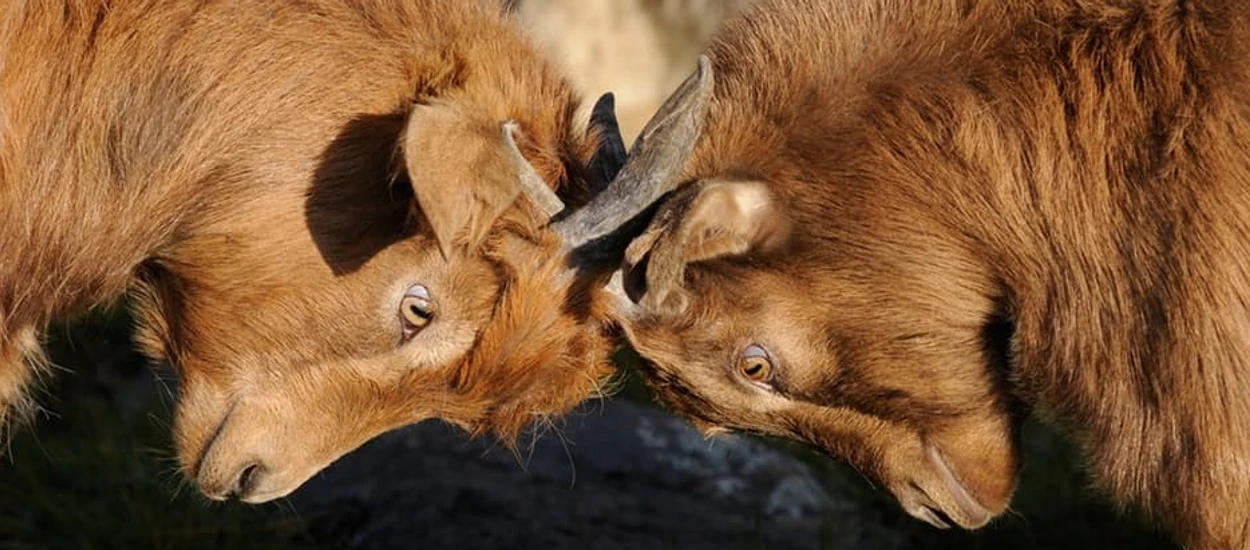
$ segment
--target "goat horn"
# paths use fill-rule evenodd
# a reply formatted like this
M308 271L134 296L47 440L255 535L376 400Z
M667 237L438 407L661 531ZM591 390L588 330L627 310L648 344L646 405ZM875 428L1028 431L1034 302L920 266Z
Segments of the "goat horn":
M515 139L514 134L518 127L517 123L509 121L503 125L503 133L505 141L512 157L517 166L518 172L520 189L548 220L564 209L564 204L558 197L547 185L545 181L525 158L520 151Z
M674 188L699 135L711 99L714 81L710 60L705 55L699 57L697 70L678 87L646 125L634 143L625 165L609 185L586 205L554 224L569 248L575 250L589 243L605 238L644 212L656 201Z
M591 112L590 127L599 130L600 145L588 166L591 176L591 196L595 196L602 192L617 175L627 160L627 152L623 142L615 112L615 101L613 92L606 92L597 100Z

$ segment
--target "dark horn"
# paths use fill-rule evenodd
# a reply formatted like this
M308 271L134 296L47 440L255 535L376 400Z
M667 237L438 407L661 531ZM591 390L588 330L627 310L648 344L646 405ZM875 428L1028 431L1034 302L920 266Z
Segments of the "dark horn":
M609 92L602 95L594 105L590 118L590 127L598 132L600 142L596 152L589 164L591 196L595 196L602 192L617 175L627 160L627 152L622 139L615 113L615 102L613 93Z
M695 145L712 96L714 80L710 59L700 55L696 72L682 83L660 108L644 128L634 143L625 165L609 185L586 205L554 224L569 248L575 250L589 243L606 237L632 220L680 183L678 179Z

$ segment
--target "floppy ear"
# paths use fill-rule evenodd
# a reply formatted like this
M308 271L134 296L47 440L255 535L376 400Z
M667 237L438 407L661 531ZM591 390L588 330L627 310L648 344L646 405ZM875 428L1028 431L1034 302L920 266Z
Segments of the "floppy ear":
M646 311L663 315L680 313L686 308L687 297L683 288L686 268L689 264L720 258L739 256L776 250L788 240L791 225L788 217L765 183L757 181L707 181L689 185L665 202L645 232L634 240L626 250L623 286L628 296Z
M403 148L406 168L414 190L417 204L435 237L444 256L448 257L456 246L476 247L480 243L495 220L514 203L523 190L547 216L564 207L520 152L515 140L520 131L516 124L508 122L499 126L476 122L451 104L414 105L406 127Z

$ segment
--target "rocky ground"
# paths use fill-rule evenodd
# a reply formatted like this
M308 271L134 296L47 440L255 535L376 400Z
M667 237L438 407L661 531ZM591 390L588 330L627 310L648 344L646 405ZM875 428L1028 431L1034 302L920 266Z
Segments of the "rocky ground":
M1072 450L1054 432L1031 422L1024 430L1025 467L1010 513L978 532L940 531L906 517L891 498L848 469L801 446L749 437L722 436L710 440L655 405L632 383L620 397L592 403L513 454L487 438L474 441L452 427L429 421L380 437L319 474L290 499L263 506L208 503L178 475L169 442L173 379L161 384L130 347L126 320L103 316L51 332L53 358L62 368L39 395L47 411L36 423L17 432L0 467L0 550L15 549L307 549L346 548L355 550L536 548L645 549L1020 549L1176 550L1165 538L1118 514L1092 490Z
M306 518L335 518L326 528L347 531L351 547L381 550L408 548L655 548L710 549L765 548L792 549L907 549L903 536L883 523L881 516L855 496L856 489L818 478L809 465L753 439L733 437L704 438L690 426L652 407L613 399L569 418L559 432L547 434L517 456L486 441L468 442L457 429L430 422L381 437L319 476L292 499Z

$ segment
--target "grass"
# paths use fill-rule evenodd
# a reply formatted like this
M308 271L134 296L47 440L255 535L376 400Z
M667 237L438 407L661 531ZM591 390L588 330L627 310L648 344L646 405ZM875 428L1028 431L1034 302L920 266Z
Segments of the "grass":
M258 506L210 503L183 482L172 458L169 425L171 398L165 391L154 391L143 360L130 350L126 316L101 314L56 331L49 345L54 361L68 369L55 375L39 401L50 411L33 426L17 430L6 460L0 463L0 549L38 549L229 548L236 549L345 547L344 535L317 531L335 523L334 518L303 518L283 503ZM1175 549L1165 538L1135 520L1124 518L1092 490L1075 452L1057 433L1032 422L1025 429L1026 463L1011 513L978 532L938 531L906 517L888 495L871 487L863 478L843 465L794 442L772 440L768 442L804 460L829 483L856 496L879 514L882 520L919 547L929 549ZM619 397L647 401L652 398L628 367L636 359L624 352L618 359L628 368Z

